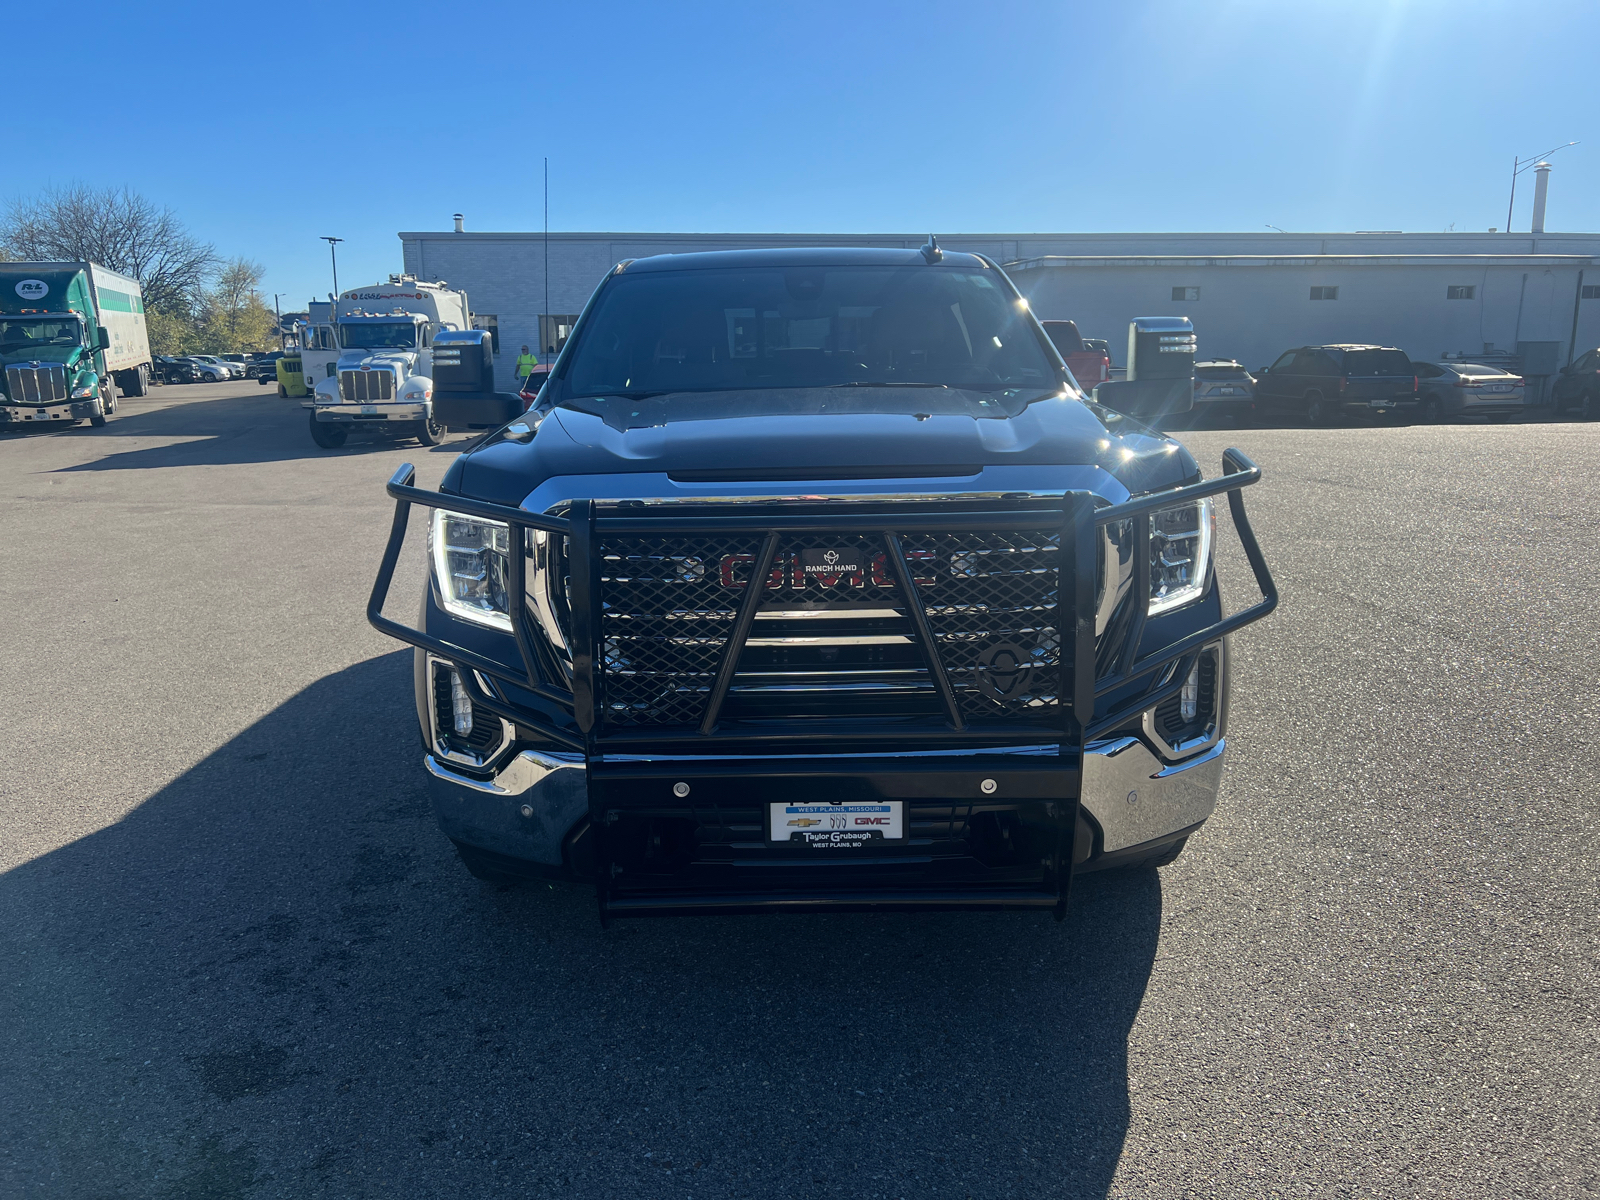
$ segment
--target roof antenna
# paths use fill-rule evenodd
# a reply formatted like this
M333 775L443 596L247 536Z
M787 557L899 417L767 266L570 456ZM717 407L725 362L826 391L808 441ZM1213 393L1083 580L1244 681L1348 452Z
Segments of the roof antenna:
M943 252L937 242L935 235L930 233L928 242L920 248L920 252L928 264L940 262L943 257Z

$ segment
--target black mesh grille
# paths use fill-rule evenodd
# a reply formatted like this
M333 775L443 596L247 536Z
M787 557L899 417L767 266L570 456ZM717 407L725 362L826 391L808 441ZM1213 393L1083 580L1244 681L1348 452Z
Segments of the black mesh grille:
M912 537L905 540L906 555L922 577L931 576L933 586L921 588L933 635L965 718L1012 717L1023 711L1053 709L1058 702L1061 673L1061 642L1058 619L1060 549L1057 536L1037 534L966 534Z
M613 538L601 544L601 676L605 719L612 724L690 725L699 722L720 662L722 648L732 630L742 590L723 584L722 562L729 555L729 584L741 564L745 581L760 544L758 539L732 539L715 543L699 538Z
M729 719L832 717L942 718L943 710L879 538L825 533L782 537L764 596L722 715ZM762 542L754 537L612 537L601 540L601 689L605 720L613 725L691 726L700 722ZM917 586L964 719L1054 722L1062 664L1057 612L1059 545L1054 535L986 534L915 535L902 539L907 567ZM830 549L840 551L838 573L819 563Z

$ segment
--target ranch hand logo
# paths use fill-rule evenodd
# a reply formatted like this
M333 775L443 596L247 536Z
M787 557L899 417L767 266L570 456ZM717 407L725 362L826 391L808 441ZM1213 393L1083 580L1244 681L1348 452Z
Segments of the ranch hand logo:
M869 587L889 589L896 587L885 553L872 553L863 546L804 550L779 556L774 563L767 584L769 589L803 590L808 587L865 589ZM720 582L723 587L742 589L747 585L754 558L752 554L729 554L720 559ZM907 564L926 571L936 557L930 550L906 551ZM929 575L916 575L913 582L920 588L935 586L939 580Z
M977 660L975 678L978 689L988 696L1001 701L1012 699L1025 691L1031 679L1033 666L1026 651L1013 643L1003 642L989 647Z

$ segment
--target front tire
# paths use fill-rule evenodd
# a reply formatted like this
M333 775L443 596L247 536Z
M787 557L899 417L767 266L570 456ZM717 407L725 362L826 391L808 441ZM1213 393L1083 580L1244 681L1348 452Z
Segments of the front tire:
M442 425L432 418L428 418L418 424L418 429L416 435L418 441L425 446L438 446L443 440L447 431L446 427Z
M310 414L310 431L314 442L320 447L326 449L336 449L344 446L348 435L347 430L339 426L318 422L316 413L313 409Z
M277 393L280 398L287 398L288 394L285 385L280 382L277 386Z

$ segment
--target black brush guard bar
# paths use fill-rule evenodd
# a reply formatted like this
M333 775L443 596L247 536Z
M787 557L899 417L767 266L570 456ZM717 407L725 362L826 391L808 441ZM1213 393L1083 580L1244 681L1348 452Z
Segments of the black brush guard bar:
M1100 508L1089 492L1066 492L1058 506L1024 511L881 514L834 513L696 517L598 515L592 500L576 500L565 518L414 487L414 466L402 464L386 486L396 505L389 538L367 606L368 621L379 631L453 663L474 705L586 756L652 748L685 751L717 740L801 745L871 740L894 742L930 740L986 746L1020 736L1035 740L1046 731L1032 725L971 727L964 721L900 544L903 534L1055 531L1069 552L1062 562L1062 611L1058 619L1064 652L1070 638L1073 668L1059 731L1062 746L1080 761L1084 745L1180 693L1190 664L1169 672L1164 682L1099 713L1097 702L1181 661L1196 658L1202 647L1269 615L1279 603L1277 589L1246 514L1241 490L1261 480L1261 469L1232 447L1223 454L1224 473L1216 479L1164 490ZM882 546L946 719L942 727L826 729L801 724L748 731L719 728L719 718L765 591L754 582L766 578L783 534L824 532L875 536ZM764 538L717 670L703 717L696 729L613 732L605 728L597 665L600 601L599 539L605 535L679 536L720 533ZM521 669L385 617L382 611L400 555L412 504L505 523L514 532L509 563L510 626ZM1226 493L1234 526L1262 596L1258 602L1181 639L1141 655L1149 596L1152 513ZM569 550L572 680L571 690L543 678L527 608L526 551L528 529L566 536ZM1132 526L1133 566L1131 615L1103 675L1096 662L1095 597L1100 529L1122 521ZM573 712L577 735L536 711L514 705L480 685L479 675ZM1074 797L1065 851L1068 855L1078 807ZM1059 872L1061 913L1069 872ZM605 913L606 870L601 869L602 909ZM966 902L945 896L943 904Z

